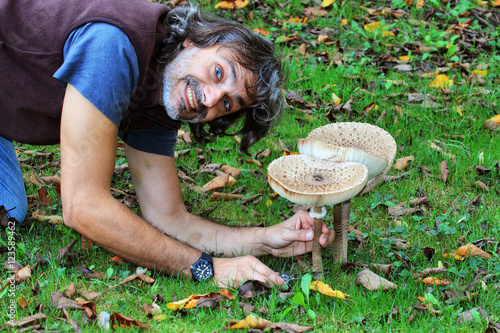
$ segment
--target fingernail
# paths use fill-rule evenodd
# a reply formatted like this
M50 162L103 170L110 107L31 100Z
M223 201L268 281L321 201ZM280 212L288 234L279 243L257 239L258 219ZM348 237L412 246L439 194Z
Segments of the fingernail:
M311 229L307 231L306 235L306 239L308 239L308 240L313 238L313 229L312 231Z

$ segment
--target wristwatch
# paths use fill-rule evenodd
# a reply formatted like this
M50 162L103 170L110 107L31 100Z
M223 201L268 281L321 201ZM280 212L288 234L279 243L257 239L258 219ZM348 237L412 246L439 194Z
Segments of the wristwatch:
M211 256L206 253L202 253L200 259L191 266L191 271L193 280L198 281L202 281L210 278L214 275L213 264L213 260Z

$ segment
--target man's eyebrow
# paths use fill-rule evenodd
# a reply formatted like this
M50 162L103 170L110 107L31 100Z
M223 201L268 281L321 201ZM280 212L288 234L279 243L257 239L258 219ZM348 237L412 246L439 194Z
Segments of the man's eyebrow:
M231 71L230 76L231 80L231 84L235 84L237 80L237 75L236 77L237 70L235 62L231 58L227 57L223 57L228 63L230 67ZM242 96L238 95L234 96L233 96L241 107L242 108L244 108L248 106Z

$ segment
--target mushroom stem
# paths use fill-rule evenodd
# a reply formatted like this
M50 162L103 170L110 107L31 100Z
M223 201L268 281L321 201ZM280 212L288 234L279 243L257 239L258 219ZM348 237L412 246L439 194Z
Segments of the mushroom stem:
M319 239L321 235L322 219L320 218L314 217L314 223L313 227L314 229L314 233L312 253L312 259L313 263L312 268L313 272L322 272L321 244L320 246ZM322 207L315 207L313 212L320 214L322 211ZM322 275L319 275L316 279L321 280Z
M342 203L336 204L334 207L334 224L335 238L332 245L333 247L333 258L334 262L342 262L347 260L348 229L349 224L350 206L350 200L347 200Z

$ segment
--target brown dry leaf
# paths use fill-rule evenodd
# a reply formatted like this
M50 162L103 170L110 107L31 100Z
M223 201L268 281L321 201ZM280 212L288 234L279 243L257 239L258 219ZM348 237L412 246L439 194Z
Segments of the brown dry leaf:
M146 324L142 322L115 312L110 317L110 323L112 323L112 326L115 330L117 327L124 328L129 328L133 326L137 326L144 329L150 330L150 327Z
M379 291L377 290L387 291L398 288L397 285L382 277L374 273L366 267L356 277L356 285L360 285L367 289L371 291Z
M26 309L28 306L28 305L25 299L21 296L17 301L17 305L22 309Z
M313 16L322 17L327 15L328 13L329 12L320 7L307 7L309 8L305 8L304 11L303 11L306 16Z
M86 267L80 266L76 267L82 272L87 280L92 279L98 279L105 275L104 274L91 270Z
M62 309L63 314L66 319L68 323L72 325L74 331L78 333L81 332L81 329L76 320L71 317L66 309Z
M67 297L71 299L72 298L76 295L76 285L72 282L69 286L65 288L64 293L66 296Z
M64 296L64 293L59 291L53 291L51 295L51 307L55 307L57 311L58 310L67 309L71 309L84 310L83 306L78 305L78 302L74 300L68 298Z
M257 154L257 158L265 158L269 156L270 156L271 152L271 148L268 148L264 150Z
M29 264L21 269L17 271L16 271L14 276L15 282L22 282L27 280L31 278L31 267Z
M238 294L241 297L249 299L257 296L263 294L268 294L269 292L269 288L267 285L260 281L252 280L248 280L245 282L239 287Z
M64 247L59 250L58 253L57 260L60 261L61 261L66 258L67 255L74 245L75 245L77 241L76 239L71 242L71 243Z
M50 224L64 224L62 216L56 215L46 215L46 213L38 210L34 212L33 211L32 218L33 218L39 221L51 223Z
M85 236L82 233L81 236L81 240L80 238L81 244L81 249L86 250L91 250L93 246L93 242Z
M313 327L301 326L295 324L281 323L273 323L264 319L258 317L254 315L249 315L244 319L237 322L231 322L223 328L228 329L251 329L249 328L258 329L263 329L278 330L282 332L290 332L299 333L313 331Z
M453 253L462 257L468 257L477 256L482 257L486 259L491 259L492 257L493 256L486 252L481 249L470 243L461 247L456 251Z
M418 273L414 273L414 276L417 277L424 278L431 274L440 274L448 271L447 270L445 267L431 267L423 270L422 272Z
M45 188L41 187L38 190L38 201L43 205L47 206L52 204L52 201L49 196L48 192Z
M41 180L46 184L51 184L54 186L60 186L61 184L61 180L59 176L58 175L55 175L51 176L47 176L41 177Z
M209 202L226 201L230 201L241 200L243 197L243 195L241 194L223 193L219 192L213 192L209 200L211 201Z
M138 278L147 283L152 284L156 281L152 278L144 274L134 274L130 276L129 276L119 283L119 285L127 283Z
M333 290L330 286L326 284L321 281L312 281L310 285L310 289L313 290L317 291L325 295L331 296L332 297L339 298L344 300L348 300L345 294L338 290Z
M447 163L444 159L440 164L440 177L443 182L446 183L450 172L448 169Z
M82 291L77 292L83 297L88 300L92 300L98 297L102 296L102 293L98 292L92 292Z
M408 166L409 161L413 161L414 160L414 156L405 156L407 157L400 158L395 161L394 168L398 170L405 170Z
M442 148L432 141L429 142L429 147L433 149L442 153L442 155L443 155L451 159L455 159L456 157L455 155L445 152Z
M255 159L251 158L247 160L247 163L250 163L255 165L261 168L263 167L262 163L259 161Z
M33 172L31 172L29 178L30 183L31 183L38 186L38 187L42 188L43 184L41 182Z
M228 165L223 165L221 168L221 169L224 173L228 174L233 177L236 178L241 174L241 169L236 168Z
M387 277L391 272L394 266L395 265L389 264L380 264L372 263L372 265L371 266L380 272L385 274L386 276Z
M5 324L12 327L18 327L16 326L22 327L30 325L35 325L39 323L41 321L47 319L46 315L42 313L37 313L37 314L27 317L19 319L12 321L7 321L3 324Z
M202 186L203 191L207 192L216 190L227 186L231 186L234 184L235 180L232 176L231 176L227 174L216 177L209 182Z
M477 188L482 190L487 191L489 190L488 186L481 181L475 181L474 184Z
M421 278L419 279L422 283L432 285L449 285L452 283L448 281L448 280L435 277L426 277L428 278L421 279Z
M96 307L95 303L91 301L87 301L81 298L76 298L76 300L77 304L83 307L88 317L91 321L95 321L96 317L97 319L96 311Z

